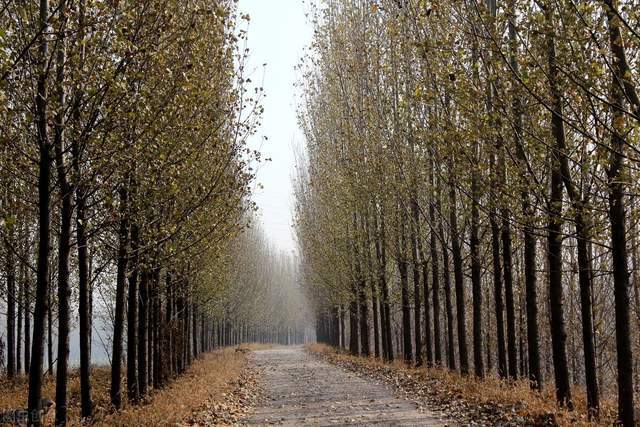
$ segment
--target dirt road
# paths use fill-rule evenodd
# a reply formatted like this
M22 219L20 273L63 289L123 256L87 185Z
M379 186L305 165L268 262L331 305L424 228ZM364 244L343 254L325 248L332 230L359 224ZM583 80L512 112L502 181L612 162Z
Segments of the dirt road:
M302 347L287 347L254 352L253 361L260 373L261 386L264 390L264 401L245 422L249 425L325 426L348 425L431 426L451 425L439 418L435 413L419 411L415 403L394 397L392 392L389 388L370 379L361 377L309 355Z

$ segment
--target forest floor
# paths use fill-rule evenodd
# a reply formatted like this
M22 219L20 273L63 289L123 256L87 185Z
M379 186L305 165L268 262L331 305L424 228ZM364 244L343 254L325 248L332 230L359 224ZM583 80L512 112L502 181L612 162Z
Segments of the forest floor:
M173 380L165 387L159 390L152 390L143 404L136 406L129 406L126 402L123 410L115 412L111 406L109 397L110 371L108 367L95 367L92 371L92 395L94 403L95 415L91 424L96 425L118 425L123 426L136 425L161 426L228 425L235 425L254 404L256 385L255 371L249 368L249 355L251 350L268 348L271 346L249 345L240 348L236 347L217 350L206 354L194 361L186 373ZM28 387L27 377L23 376L13 381L0 380L0 412L25 408ZM72 371L69 378L69 425L80 425L79 376L77 371ZM55 400L55 376L47 375L44 381L43 396ZM121 386L126 390L126 380Z
M598 423L588 421L586 409L586 398L581 390L574 390L574 398L575 410L570 412L560 408L556 405L552 387L546 387L541 394L531 391L526 381L508 382L492 376L479 380L470 376L466 377L442 368L420 368L410 367L399 361L389 364L376 359L353 356L325 345L311 344L305 348L311 354L327 362L352 372L361 377L375 380L386 384L393 388L395 396L411 401L419 408L426 408L446 414L448 418L461 425L514 426L533 425L537 426L614 425L616 417L616 407L613 401L601 401L601 414Z

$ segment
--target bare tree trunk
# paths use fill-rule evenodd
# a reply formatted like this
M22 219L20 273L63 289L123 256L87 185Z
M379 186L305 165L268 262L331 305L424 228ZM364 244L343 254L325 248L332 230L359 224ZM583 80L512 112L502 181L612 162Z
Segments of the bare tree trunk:
M418 236L418 245L419 253L422 269L423 290L424 308L424 315L425 345L427 366L433 366L433 346L432 327L429 291L429 265L426 254L425 254L420 236Z
M441 337L440 326L440 300L439 296L440 284L438 254L436 230L435 205L435 190L434 192L435 183L433 171L434 165L432 158L430 161L430 173L429 177L431 190L430 191L429 218L432 279L433 322L434 348L434 361L437 366L441 365L442 361Z
M494 303L496 322L497 353L498 373L501 378L506 378L507 374L507 370L506 349L504 331L504 310L502 290L502 272L500 258L500 233L496 218L495 209L491 207L492 211L489 215L492 239L493 280L494 286Z
M516 338L515 304L513 290L512 253L512 244L510 222L510 213L508 208L503 207L501 211L502 215L502 228L501 232L503 263L503 270L507 324L507 341L508 363L508 374L511 379L516 379L518 374ZM504 166L504 157L501 151L501 162Z
M120 204L120 215L118 235L117 268L115 305L112 357L111 382L110 395L112 403L116 409L122 408L121 380L122 354L125 305L125 293L127 269L127 263L129 236L128 206L129 206L127 185L128 181L126 179L119 190Z
M584 362L585 376L587 392L587 405L589 412L589 419L594 417L597 418L599 411L599 395L597 377L597 370L593 332L592 287L592 266L590 244L588 240L589 231L589 227L583 219L582 204L580 202L580 206L576 212L576 226L580 293Z
M531 387L538 390L542 389L542 376L540 366L537 306L536 261L536 244L533 226L534 220L534 212L531 206L530 193L527 188L528 182L524 180L520 183L523 188L521 192L521 207L524 224L523 229L525 298L526 310L528 375ZM514 137L516 144L516 154L523 177L527 167L527 161L522 139L523 127L523 120L522 105L519 93L515 90L512 94L512 110L514 118ZM515 76L519 76L519 64L517 59L518 51L518 43L516 23L516 0L508 0L508 6L509 20L508 24L510 61L512 72Z
M624 109L625 105L625 74L628 70L624 50L624 43L620 29L620 23L616 13L615 0L610 0L607 14L610 48L615 60L612 68L611 101L612 127L609 167L607 171L609 191L609 215L611 235L614 286L618 389L618 420L625 426L634 426L633 360L630 336L629 297L629 274L627 262L627 241L625 199L625 146L627 142L624 137L627 133Z
M54 362L55 362L53 354L53 317L51 308L52 304L51 295L52 291L50 288L47 293L47 305L48 309L46 315L47 313L47 335L48 333L47 342L48 368L49 375L53 375L54 371ZM49 281L50 285L52 281L50 276Z
M91 342L90 283L90 277L88 253L88 245L86 233L86 215L87 191L83 179L81 168L81 160L82 150L78 138L74 138L71 144L72 163L75 176L76 222L76 233L78 257L78 286L80 361L80 383L82 418L90 417L93 412L93 404L91 398ZM84 67L85 51L84 45L85 37L85 0L79 0L78 7L78 30L77 43L79 50L79 67L81 71ZM80 104L84 95L81 82L79 83L76 91L73 109L73 117L76 123L80 123Z
M26 272L24 263L21 263L19 268L18 285L16 292L17 308L17 323L16 346L16 371L19 375L22 371L22 353L23 331L24 295L24 285Z
M481 268L479 250L480 241L478 236L479 232L479 215L478 200L480 196L479 187L479 172L474 168L472 175L471 194L472 192L471 215L470 246L473 307L473 339L474 369L475 375L480 378L484 377L484 369L482 355L482 303Z
M419 209L415 194L413 194L411 201L412 220L410 224L411 253L412 257L412 266L414 289L414 293L413 297L414 303L414 327L415 349L415 360L416 366L421 366L423 362L422 357L421 323L420 276L420 264L418 258L417 237L420 233L419 220Z
M464 292L464 285L463 266L457 220L457 203L454 182L453 162L450 158L449 163L449 187L450 221L452 248L452 252L454 267L454 273L456 304L456 310L458 337L458 350L460 367L460 371L463 375L468 374L469 370L468 361L468 354L466 332L466 308Z
M148 377L147 376L147 322L148 300L148 271L144 269L140 272L139 295L140 293L138 319L138 347L137 351L138 361L137 365L138 371L138 390L140 397L144 397L147 392ZM182 305L182 310L183 316L186 311L184 304L184 297L181 297ZM182 334L183 338L183 342L187 342L187 336L183 330ZM186 320L186 315L183 319L183 325ZM182 362L187 362L185 357Z
M378 213L374 211L374 228L376 231L376 236L375 243L378 272L378 279L381 295L381 322L382 351L384 360L392 361L394 358L392 342L389 292L386 277L386 231L385 226L384 211L382 206L380 206L380 227L378 230Z
M438 228L442 243L443 273L443 278L445 301L445 305L447 325L447 360L449 370L456 370L454 343L454 328L453 311L451 297L451 283L450 270L449 249L447 241L445 237L443 222L443 214L441 206L440 197L441 197L440 190L438 190L437 209L439 213Z
M64 86L64 72L66 52L65 32L66 28L66 1L62 0L60 4L60 30L58 34L56 60L56 88L58 103L58 109L55 115L54 138L55 161L61 198L60 213L60 230L58 241L58 339L56 375L56 425L66 425L67 414L68 370L70 321L70 302L71 292L69 284L69 262L71 247L71 227L73 210L72 205L73 190L67 179L67 166L65 161L64 126L64 112L66 101L66 96Z
M556 63L556 55L553 5L549 4L545 10L545 17L547 25L546 41L547 45L549 86L551 91L553 112L551 117L552 133L556 142L556 148L551 150L551 182L550 187L548 238L549 289L551 324L551 332L556 394L556 398L560 405L566 405L569 409L573 408L570 386L566 352L566 335L563 311L562 264L562 226L563 184L560 159L562 151L566 145L563 117L563 103L562 96L558 83L558 71Z
M377 292L376 285L376 275L372 260L371 251L371 231L370 226L369 211L367 210L364 222L365 228L365 246L364 251L367 269L367 276L370 283L373 317L374 349L374 354L376 358L380 357L379 323L378 322L379 317Z
M49 286L50 218L50 177L52 162L52 146L47 134L48 127L47 106L48 43L46 35L49 25L49 0L39 0L39 23L38 27L44 29L41 33L39 44L39 64L36 103L37 144L39 149L38 206L38 235L39 243L38 247L36 293L34 308L34 336L32 346L29 380L28 409L31 414L39 410L42 393L45 317L48 310L47 297ZM42 420L37 420L33 425L40 425Z
M16 318L16 290L15 261L12 235L14 231L10 231L5 243L6 249L6 253L5 266L7 298L7 319L6 323L7 331L7 377L11 379L15 377L16 373L16 326L15 322Z
M138 290L137 288L139 271L138 268L138 255L139 229L137 224L134 221L131 225L131 254L129 258L129 267L127 309L127 385L128 398L131 402L137 403L140 398L138 384L138 368Z
M410 307L408 289L408 267L406 257L406 210L399 206L398 209L399 222L398 233L398 243L397 258L398 268L400 275L402 314L403 340L403 357L405 362L411 363L412 359L411 321Z
M359 355L358 338L358 307L356 299L357 298L355 289L353 289L351 300L349 304L349 350L352 355Z
M24 371L28 376L30 369L31 351L31 294L30 290L31 276L27 269L25 272L24 280L23 295L22 295L24 315Z

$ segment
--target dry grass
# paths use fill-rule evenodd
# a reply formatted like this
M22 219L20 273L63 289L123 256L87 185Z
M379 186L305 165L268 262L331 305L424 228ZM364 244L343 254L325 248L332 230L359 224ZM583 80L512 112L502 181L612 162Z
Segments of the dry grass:
M307 346L309 351L323 356L335 362L344 364L349 368L393 383L413 398L420 398L444 411L465 409L468 413L459 415L468 419L474 419L480 414L485 414L495 420L536 425L614 425L616 418L616 402L610 399L601 401L601 414L598 422L588 422L585 391L576 387L573 394L575 410L570 412L556 405L552 383L540 393L531 390L527 381L508 382L493 376L480 380L473 376L466 376L441 368L420 368L410 367L399 361L387 364L378 359L353 356L321 344L311 344Z
M3 391L0 394L0 412L17 409L23 409L27 407L28 385L28 376L20 376L11 381L3 377L0 381L0 389ZM94 405L98 413L104 412L106 409L111 407L109 395L110 377L110 370L105 367L94 367L92 370L92 385ZM71 420L80 420L80 380L78 370L72 370L69 375L68 387L69 393L69 416ZM44 377L42 395L54 401L55 401L55 375L47 375Z
M271 349L278 346L272 344L250 343L246 343L248 344L242 344L236 347L237 349L242 350L252 351L265 350Z
M110 371L107 367L93 368L92 373L92 395L95 407L95 416L91 423L98 425L151 425L155 426L180 424L202 405L203 401L211 401L222 400L231 387L231 383L238 378L247 365L248 360L245 352L231 348L227 348L208 353L194 362L185 374L175 379L165 388L151 391L145 403L139 406L129 406L125 400L125 408L119 412L114 411L109 399ZM20 377L14 381L0 380L0 412L26 407L26 402L28 385L26 377ZM69 377L69 425L81 425L80 413L79 376L76 370ZM46 376L42 395L55 401L55 376ZM257 345L242 346L250 350L262 348ZM127 387L123 380L123 393Z

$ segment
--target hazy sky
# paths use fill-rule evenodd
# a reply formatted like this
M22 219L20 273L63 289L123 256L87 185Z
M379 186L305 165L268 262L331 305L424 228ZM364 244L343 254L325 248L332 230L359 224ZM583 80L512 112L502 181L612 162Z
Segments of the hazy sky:
M250 50L249 70L255 70L251 78L255 82L260 82L264 74L264 87L266 94L263 104L265 111L260 131L251 143L254 148L260 146L265 158L271 157L273 161L262 164L257 176L258 182L265 186L263 190L257 189L254 198L260 209L260 215L266 232L272 243L282 250L291 251L294 247L292 224L292 193L291 178L294 168L293 145L301 143L302 136L297 124L295 92L293 86L298 77L293 67L298 64L304 49L311 41L312 29L304 15L306 7L301 0L239 0L239 11L251 15L248 30L248 46ZM262 143L262 136L267 136L268 140ZM263 71L263 63L267 64Z

